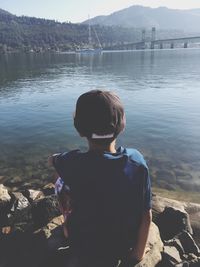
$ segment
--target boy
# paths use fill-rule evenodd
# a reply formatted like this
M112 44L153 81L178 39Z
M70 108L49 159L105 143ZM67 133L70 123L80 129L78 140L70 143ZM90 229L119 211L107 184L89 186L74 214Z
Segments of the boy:
M150 181L148 173L148 169L142 155L136 149L115 148L116 143L116 139L119 133L123 131L125 126L125 116L123 106L119 98L114 93L107 91L94 90L81 95L77 101L74 119L74 125L81 137L86 137L89 149L84 153L79 150L71 151L67 153L57 154L51 158L52 163L60 177L56 184L56 189L61 188L60 192L65 190L66 194L71 200L71 204L62 210L65 215L66 221L65 234L68 238L70 243L70 252L71 258L65 266L88 267L116 267L120 261L122 266L132 267L144 257L145 247L147 241L149 229L151 221L151 196ZM61 207L64 207L68 201L61 199Z

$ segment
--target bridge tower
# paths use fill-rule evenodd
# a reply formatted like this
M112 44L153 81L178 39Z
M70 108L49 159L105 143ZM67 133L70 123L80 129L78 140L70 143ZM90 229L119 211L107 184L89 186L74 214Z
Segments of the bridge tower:
M140 49L145 49L145 43L146 35L146 31L144 28L142 31L142 38L141 42Z
M142 42L145 42L146 30L144 28L142 31Z
M151 49L154 49L154 47L156 36L156 28L154 27L152 27L151 36Z

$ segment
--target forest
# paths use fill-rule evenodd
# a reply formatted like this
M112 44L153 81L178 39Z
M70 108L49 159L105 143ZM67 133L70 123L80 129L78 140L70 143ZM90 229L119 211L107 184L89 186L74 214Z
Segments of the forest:
M4 10L0 9L0 52L19 51L37 51L50 50L59 51L57 50L66 51L74 50L81 47L82 47L88 43L88 24L75 24L68 22L62 23L52 20L21 16L19 17L11 14ZM97 41L95 38L95 30L103 47L110 46L108 45L124 42L132 42L141 39L141 32L139 29L129 28L124 28L120 26L102 26L96 25L94 30L92 26L93 46L97 45Z

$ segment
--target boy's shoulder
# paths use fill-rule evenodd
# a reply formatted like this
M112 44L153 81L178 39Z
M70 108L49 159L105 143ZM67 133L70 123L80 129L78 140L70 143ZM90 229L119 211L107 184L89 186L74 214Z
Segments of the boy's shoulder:
M145 160L142 154L143 153L140 153L137 149L131 148L125 148L124 150L124 154L128 156L129 160L139 165L143 165L146 168L148 168Z
M50 157L52 157L52 165L56 168L66 164L69 163L69 164L75 161L75 159L77 159L81 154L80 150L76 149L77 150L74 150L66 152L58 153L54 154Z
M126 162L127 166L136 168L138 167L142 167L142 169L148 169L146 162L143 156L137 149L131 148L127 148L119 147L116 153L112 154L113 153L106 153L102 155L99 155L99 153L89 152L82 152L78 149L67 152L56 154L53 157L53 165L59 174L59 171L70 172L70 170L74 172L74 171L78 171L79 167L82 168L83 166L88 167L94 164L95 162L95 166L101 164L106 164L106 162L111 160L114 164L115 161L115 166L117 166L118 162L122 160ZM121 164L118 165L121 166Z

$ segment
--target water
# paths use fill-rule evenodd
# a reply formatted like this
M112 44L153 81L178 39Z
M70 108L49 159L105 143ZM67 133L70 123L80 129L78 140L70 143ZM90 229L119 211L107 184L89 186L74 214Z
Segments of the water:
M149 164L154 183L166 188L182 188L186 190L200 190L200 77L200 50L182 49L178 50L139 51L125 52L108 52L101 55L53 54L32 54L0 55L0 178L0 182L5 182L14 185L21 185L28 182L41 183L47 183L52 175L46 163L47 156L52 153L77 148L86 149L86 141L80 138L73 127L73 115L76 99L82 93L91 89L107 89L114 90L121 98L125 106L127 121L126 131L119 138L118 144L139 149L145 156Z

